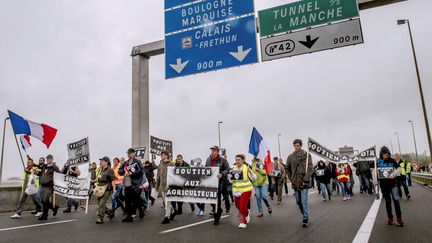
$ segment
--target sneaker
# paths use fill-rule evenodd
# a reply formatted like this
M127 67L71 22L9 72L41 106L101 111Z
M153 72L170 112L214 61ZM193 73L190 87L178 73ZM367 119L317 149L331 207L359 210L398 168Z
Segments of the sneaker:
M387 221L388 226L389 225L393 225L393 218L388 218Z
M272 214L272 208L270 206L268 209L268 213L271 214Z
M402 218L397 218L397 225L401 227L405 226L404 225L404 220L403 222Z
M74 206L75 211L77 211L79 206L78 202L76 202L73 204Z
M326 199L325 197L323 200L324 202L328 200Z
M200 210L199 215L200 216L204 216L204 211Z
M34 215L38 213L38 211L35 211L31 212L32 215Z
M349 196L348 195L347 200L350 200L352 198Z
M170 223L170 219L167 217L165 217L163 221L162 220L161 224L169 224Z
M261 213L256 216L258 217L263 217L264 215L265 214Z
M37 212L37 214L35 214L35 217L39 217L42 216L43 213L41 212Z
M240 229L245 229L247 226L247 224L241 223L240 223L238 227Z
M103 220L99 218L96 222L96 224L102 224L105 222Z
M53 216L56 216L58 212L59 206L55 206L53 210L52 208L53 212Z
M348 199L345 197L343 197L343 201L346 201Z
M17 214L12 215L11 218L14 219L20 219L21 217L21 215L16 213Z
M134 214L133 213L132 218L136 218L136 216L138 215Z
M408 195L407 198L408 201L411 197L411 195Z
M308 220L303 220L302 228L303 226L303 228L307 228L309 224L308 225Z

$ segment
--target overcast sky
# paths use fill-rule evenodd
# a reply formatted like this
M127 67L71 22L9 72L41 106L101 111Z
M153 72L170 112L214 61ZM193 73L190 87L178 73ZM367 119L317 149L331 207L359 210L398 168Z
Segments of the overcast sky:
M396 26L396 19L409 17L412 27L430 120L432 111L432 68L430 14L432 2L427 0L410 0L406 2L360 12L365 44L236 68L170 80L164 80L164 56L151 58L150 91L150 133L155 136L174 141L174 153L182 153L187 160L198 157L204 158L208 155L210 146L218 143L217 122L222 120L222 147L226 147L231 160L233 155L248 152L248 144L253 125L257 127L274 154L277 155L277 134L281 133L282 154L284 158L292 151L292 140L299 137L306 141L309 136L333 150L345 145L350 145L361 151L372 145L388 145L391 138L396 150L397 146L395 131L399 132L402 152L415 152L409 120L414 120L419 152L427 151L427 141L407 26ZM47 123L60 130L49 151L36 139L27 153L36 158L52 153L61 166L67 158L66 144L88 136L90 140L92 161L104 156L124 156L131 142L131 50L133 46L162 39L164 30L163 1L135 0L124 1L104 0L81 0L77 1L55 0L0 1L0 121L7 117L7 108L33 121ZM10 123L6 130L4 178L21 175L22 170ZM259 10L289 2L285 0L255 0L255 8Z

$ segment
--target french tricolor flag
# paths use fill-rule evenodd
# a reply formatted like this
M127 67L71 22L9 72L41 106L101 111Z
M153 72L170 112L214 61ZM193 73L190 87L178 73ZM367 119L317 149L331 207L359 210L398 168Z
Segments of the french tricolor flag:
M49 148L57 133L57 129L45 124L41 124L33 122L22 117L8 110L9 117L14 131L15 135L22 134L31 136L38 139L43 143ZM24 139L30 143L30 139Z
M269 174L274 170L274 166L271 161L271 156L270 151L264 141L262 137L256 128L254 126L252 133L249 146L249 153L260 159L263 162L266 169L267 174Z

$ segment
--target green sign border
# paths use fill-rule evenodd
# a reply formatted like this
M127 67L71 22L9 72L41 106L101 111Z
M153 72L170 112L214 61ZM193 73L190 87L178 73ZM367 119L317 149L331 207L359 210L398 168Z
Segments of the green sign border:
M291 31L328 23L352 18L359 17L359 12L357 0L303 0L267 9L258 12L259 17L260 35L262 37ZM295 27L291 25L295 23ZM331 14L334 16L329 16Z

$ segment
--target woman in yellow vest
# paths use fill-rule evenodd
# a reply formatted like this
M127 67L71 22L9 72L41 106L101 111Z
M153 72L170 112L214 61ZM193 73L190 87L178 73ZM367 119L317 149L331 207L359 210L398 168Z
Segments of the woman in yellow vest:
M231 172L228 176L228 178L233 185L233 192L235 199L235 205L239 211L240 219L239 229L245 229L250 220L249 210L248 208L248 204L251 198L253 187L251 182L249 179L249 171L250 171L248 166L245 162L246 156L241 154L242 155L236 155L235 160L235 164L232 168Z

